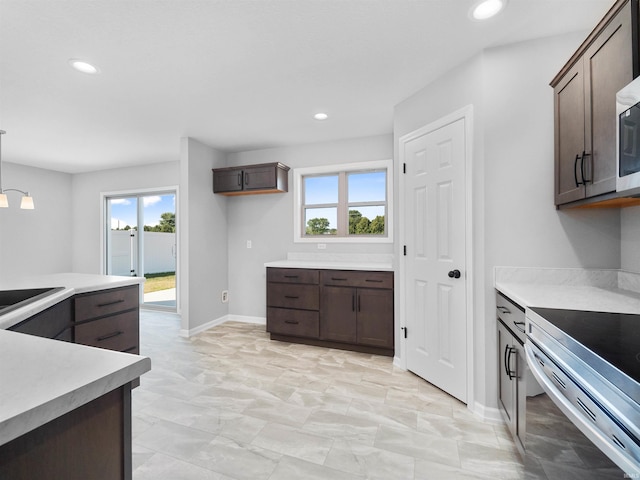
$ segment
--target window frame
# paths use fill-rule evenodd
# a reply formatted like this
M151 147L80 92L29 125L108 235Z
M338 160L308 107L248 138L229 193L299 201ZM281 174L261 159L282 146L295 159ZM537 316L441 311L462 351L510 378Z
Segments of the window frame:
M346 164L339 164L311 167L306 167L293 169L294 197L293 207L294 243L393 243L393 160L388 160L369 161ZM348 211L349 207L346 181L340 181L340 177L346 177L349 173L370 172L372 171L385 171L386 179L386 210L385 223L386 235L351 235L339 236L335 235L305 236L303 232L305 207L304 201L304 177L313 176L324 176L337 175L339 179L339 197L337 207L337 225L338 231L342 230L348 232ZM352 202L356 204L373 203L378 206L382 202L375 201L371 202ZM318 207L328 206L333 208L334 204L318 205Z

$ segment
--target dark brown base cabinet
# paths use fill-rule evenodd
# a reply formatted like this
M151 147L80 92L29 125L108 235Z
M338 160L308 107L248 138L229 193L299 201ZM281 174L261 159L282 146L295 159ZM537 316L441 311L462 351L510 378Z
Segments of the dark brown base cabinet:
M0 447L0 478L10 480L56 479L73 480L130 480L132 476L131 413L131 385L124 385Z
M42 337L60 340L139 355L139 284L78 294L55 305L9 328L10 330ZM133 383L134 387L140 385L137 378Z
M393 272L267 268L267 330L273 339L393 356L394 352Z

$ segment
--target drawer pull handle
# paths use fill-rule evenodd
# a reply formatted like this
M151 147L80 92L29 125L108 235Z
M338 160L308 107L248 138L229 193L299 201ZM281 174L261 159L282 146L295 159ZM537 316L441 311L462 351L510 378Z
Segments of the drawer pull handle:
M300 297L298 296L285 295L285 298L290 299L297 299Z
M347 281L347 278L343 278L331 277L331 280L336 281Z
M519 331L523 333L526 333L524 328L521 328L520 325L525 325L525 322L523 321L515 321L514 324Z
M503 313L510 314L511 312L507 307L503 306L498 306L497 309Z
M119 299L114 301L101 304L96 305L99 307L103 307L117 304L122 303L126 300L123 299Z
M298 278L298 275L284 275L284 278L289 278L293 279L294 278Z
M553 379L564 389L566 389L567 388L565 382L561 379L558 376L555 372L552 372Z
M623 449L626 449L626 447L623 442L621 442L613 433L612 435L612 439L616 445Z
M289 324L293 324L296 325L300 323L298 321L290 320L285 320L285 323Z
M97 341L102 341L121 335L125 332L122 331L117 331L97 338Z
M383 281L384 280L376 279L367 279L364 281L368 282L377 283L382 283Z

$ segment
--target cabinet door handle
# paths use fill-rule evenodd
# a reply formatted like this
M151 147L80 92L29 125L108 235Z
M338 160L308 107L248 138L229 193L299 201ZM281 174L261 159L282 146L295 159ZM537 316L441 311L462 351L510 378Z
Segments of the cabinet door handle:
M504 357L504 362L505 372L508 376L510 380L514 379L516 377L516 373L511 371L510 366L510 359L512 354L517 350L513 347L511 347L508 345L505 346Z
M577 165L581 155L577 154L574 162L574 176L576 187L579 187L581 184L582 183L578 181L577 169Z
M382 283L383 281L384 280L376 279L367 279L364 281L368 282L377 283Z
M289 320L285 320L285 323L290 324L295 324L295 325L299 324L299 321Z
M300 297L298 296L285 295L285 298L290 299L297 299Z
M126 300L123 299L118 299L120 300L117 300L105 303L99 304L96 306L100 307L104 307L113 305L117 304L122 303Z
M122 331L117 331L97 338L97 341L102 341L121 335L125 332Z
M244 174L245 180L245 185L249 185L249 173L245 172Z
M358 295L358 302L357 300L358 312L362 311L361 310L361 297L362 296Z
M238 173L237 176L237 178L238 186L242 186L242 173Z
M591 182L591 180L585 178L584 169L584 163L585 157L590 156L590 154L589 154L584 151L582 152L581 161L581 168L580 166L582 180L582 184L585 185L589 182Z
M355 295L352 295L352 311L355 311Z

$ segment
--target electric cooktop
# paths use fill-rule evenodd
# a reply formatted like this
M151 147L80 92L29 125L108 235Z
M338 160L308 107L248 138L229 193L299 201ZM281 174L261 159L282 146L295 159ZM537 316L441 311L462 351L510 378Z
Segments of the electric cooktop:
M606 370L602 372L603 360L610 364L636 382L640 384L640 315L615 313L539 308L534 308L529 309L544 319L549 324L545 330L563 345L586 362L604 376L610 379Z

